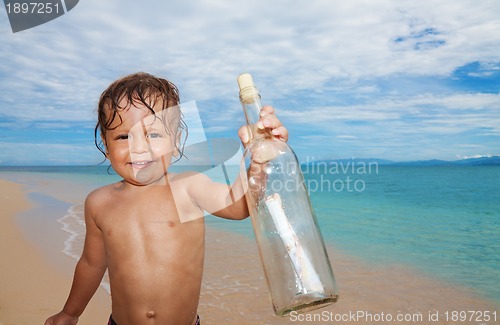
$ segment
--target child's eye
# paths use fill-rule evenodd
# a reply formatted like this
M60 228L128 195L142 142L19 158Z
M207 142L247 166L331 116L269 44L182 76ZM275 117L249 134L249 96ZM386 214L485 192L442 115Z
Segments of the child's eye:
M117 136L116 135L115 140L127 140L129 136L127 135L129 134L121 134Z
M160 138L161 136L161 134L157 133L149 133L147 136L150 138Z

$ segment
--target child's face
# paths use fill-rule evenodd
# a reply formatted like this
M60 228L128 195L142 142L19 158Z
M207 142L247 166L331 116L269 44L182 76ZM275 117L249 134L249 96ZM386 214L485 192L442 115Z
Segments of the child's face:
M175 135L173 136L166 131L164 123L169 123L164 119L168 119L170 112L158 110L155 115L144 106L136 106L132 105L127 109L119 112L110 126L111 130L107 131L104 141L107 149L107 157L110 161L113 168L126 182L136 185L146 185L155 183L163 179L170 164L175 148Z

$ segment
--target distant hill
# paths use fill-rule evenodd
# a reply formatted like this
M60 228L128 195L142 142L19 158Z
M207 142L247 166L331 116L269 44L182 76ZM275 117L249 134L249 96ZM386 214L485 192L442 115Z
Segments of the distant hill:
M404 162L397 162L389 160L374 158L362 158L340 159L324 160L305 163L307 165L313 165L321 163L347 165L352 164L357 165L362 164L377 163L378 165L391 166L500 166L500 156L492 156L490 157L471 158L453 161L440 160L436 159Z
M438 159L418 161L404 162L395 162L389 165L398 166L500 166L500 156L494 156L490 157L471 158L453 161L437 160Z
M341 164L345 165L350 164L360 164L365 163L363 164L376 163L382 165L394 164L395 162L394 161L376 158L354 158L346 159L348 158L344 159L334 159L324 160L312 161L303 163L303 165L328 164Z

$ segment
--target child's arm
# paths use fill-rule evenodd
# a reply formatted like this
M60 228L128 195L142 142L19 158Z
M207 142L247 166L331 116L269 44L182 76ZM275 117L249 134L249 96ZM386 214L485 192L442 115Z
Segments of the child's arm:
M99 286L107 267L104 245L101 231L96 225L94 219L94 210L92 202L93 192L88 197L85 203L86 236L82 255L76 266L72 287L68 298L62 311L48 319L44 325L73 325L77 324L79 316L82 314L85 308Z
M191 195L201 209L205 210L219 217L230 219L243 219L249 216L248 209L244 195L245 191L241 177L238 177L236 181L231 186L211 181L206 175L200 174L193 178L195 186L191 186ZM274 109L270 106L264 106L261 111L261 117L256 126L260 129L269 129L273 135L285 141L288 141L288 132L274 113ZM240 128L238 134L244 146L248 145L250 138L250 134L248 125Z

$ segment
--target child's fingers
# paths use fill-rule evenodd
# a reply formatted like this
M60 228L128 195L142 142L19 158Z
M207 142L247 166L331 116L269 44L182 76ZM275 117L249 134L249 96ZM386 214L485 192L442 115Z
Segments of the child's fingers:
M264 116L262 116L257 125L259 129L269 128L272 129L276 128L282 125L281 121L273 114L269 114Z
M238 135L240 139L244 146L245 148L248 143L250 139L251 133L249 126L242 126L238 131Z
M279 126L271 131L272 134L280 139L284 141L288 141L288 130L283 126Z
M274 108L271 106L267 105L262 107L260 112L260 116L263 117L270 114L274 114Z
M280 139L284 141L288 141L288 131L282 124L275 114L275 109L271 106L267 105L263 106L260 112L260 119L257 123L257 128L262 130L266 129L270 129L271 134ZM247 127L243 127L239 129L238 134L244 146L245 146L250 139L250 131Z

